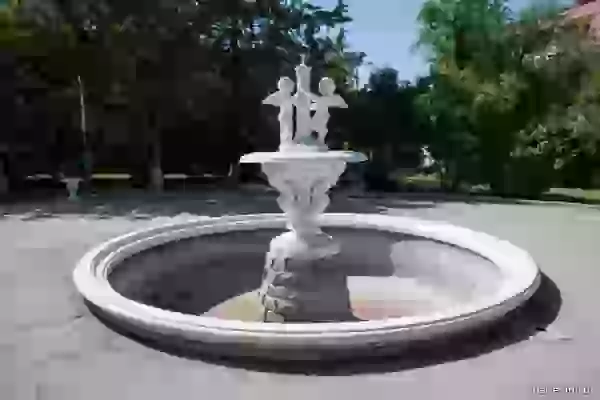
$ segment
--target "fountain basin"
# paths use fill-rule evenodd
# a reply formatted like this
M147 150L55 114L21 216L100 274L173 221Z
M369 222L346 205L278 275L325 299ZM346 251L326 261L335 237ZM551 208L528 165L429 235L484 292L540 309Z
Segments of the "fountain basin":
M135 232L104 243L84 256L74 271L74 281L79 291L102 317L124 330L142 338L167 344L173 343L205 352L231 356L247 356L285 360L342 358L393 352L414 341L426 340L467 330L491 323L525 302L536 290L540 281L539 269L526 252L509 243L485 234L439 222L425 221L413 218L363 214L324 214L318 220L324 229L349 229L355 232L407 235L425 242L404 251L402 243L390 249L393 257L394 251L411 262L395 267L407 276L425 277L431 288L449 288L451 302L399 316L391 314L364 320L348 321L319 323L267 323L219 318L209 313L198 315L185 310L140 301L127 293L114 277L135 257L158 248L165 268L174 263L168 247L191 238L285 229L286 217L280 213L226 217L180 223ZM446 255L435 258L436 262L420 264L419 258L431 252L428 246L439 244L463 251L482 260L478 265L480 273L455 273L458 263L449 263L444 268ZM350 277L348 286L364 286L357 291L368 297L373 287L379 287L378 293L393 292L401 286L370 285L363 280L354 283ZM194 281L198 291L215 290L216 281ZM157 286L169 284L164 280L158 280ZM472 282L465 282L462 277L473 277ZM239 268L246 261L242 257Z

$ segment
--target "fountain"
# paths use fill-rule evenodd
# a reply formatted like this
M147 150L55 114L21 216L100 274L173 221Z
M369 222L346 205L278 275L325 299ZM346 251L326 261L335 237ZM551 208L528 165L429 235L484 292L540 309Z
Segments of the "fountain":
M366 162L364 154L348 151L329 151L326 142L329 107L346 107L330 78L321 79L318 96L310 92L311 69L303 63L296 68L297 85L289 78L280 79L277 92L267 97L263 103L279 107L280 146L277 152L259 152L242 156L241 163L260 163L271 185L279 191L278 203L284 214L241 215L181 222L139 231L109 241L88 252L74 270L74 283L87 301L104 319L137 336L220 355L249 356L286 360L340 358L394 352L403 344L452 334L491 323L528 300L540 284L540 272L529 254L513 245L488 235L444 223L377 214L323 214L329 203L328 193L350 163ZM242 309L247 306L256 315L249 317Z
M293 81L288 78L281 78L278 85L279 91L266 98L264 103L280 107L280 148L278 152L249 154L241 158L241 163L261 163L263 172L267 175L270 184L281 193L277 203L285 213L289 230L271 241L267 257L263 282L259 293L265 310L265 320L296 321L320 321L335 320L340 314L350 311L347 284L343 271L331 270L329 259L340 252L340 246L333 238L323 232L319 225L319 218L329 204L328 190L336 184L349 162L361 162L367 160L363 154L347 151L329 151L325 143L330 107L346 107L343 97L335 94L335 83L329 78L323 78L319 84L320 96L310 93L311 69L303 63L296 68L297 86L295 95ZM296 131L293 135L293 110L296 106ZM311 117L312 108L316 113Z

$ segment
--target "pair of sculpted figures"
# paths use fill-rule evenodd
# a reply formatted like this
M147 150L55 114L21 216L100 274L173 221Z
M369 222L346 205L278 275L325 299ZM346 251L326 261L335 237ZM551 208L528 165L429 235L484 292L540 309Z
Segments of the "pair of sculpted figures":
M347 104L341 96L335 94L336 87L334 81L329 78L323 78L319 84L320 96L310 92L310 76L311 68L303 64L296 68L297 82L297 89L295 95L293 92L296 85L290 78L286 77L281 78L278 83L278 91L266 98L262 103L280 107L279 119L280 125L280 150L290 149L295 145L315 145L321 148L326 148L325 141L328 131L327 125L330 117L329 108L347 108ZM296 107L296 131L294 136L294 107ZM312 135L313 131L317 133L316 137Z

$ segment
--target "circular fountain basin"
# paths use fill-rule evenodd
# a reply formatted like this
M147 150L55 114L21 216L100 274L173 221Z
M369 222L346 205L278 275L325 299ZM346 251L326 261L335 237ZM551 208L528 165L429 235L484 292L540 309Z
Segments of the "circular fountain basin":
M256 290L260 285L265 254L270 239L286 228L286 218L280 214L263 214L207 219L174 224L132 233L104 243L84 256L74 271L74 280L77 288L104 320L135 336L157 343L172 344L219 355L256 357L285 360L339 358L395 352L414 341L422 341L479 327L497 320L532 296L541 281L537 265L526 252L507 242L482 233L444 223L427 221L412 218L362 214L326 214L321 217L321 225L341 243L342 252L332 260L331 268L345 271L352 307L351 318L343 317L337 322L313 323L263 323Z

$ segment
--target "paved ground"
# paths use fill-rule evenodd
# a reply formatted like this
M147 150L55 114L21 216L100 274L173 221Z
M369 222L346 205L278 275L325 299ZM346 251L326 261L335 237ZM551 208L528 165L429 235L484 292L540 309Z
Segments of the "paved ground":
M76 262L91 245L129 230L193 215L218 215L224 213L273 211L274 198L230 195L140 202L134 198L108 203L98 200L78 210L70 210L59 204L25 205L4 208L5 215L0 221L0 303L4 306L0 316L0 398L8 400L50 399L54 400L155 399L327 399L336 398L359 399L520 399L539 398L535 388L591 387L592 393L586 398L600 398L600 353L596 350L600 336L600 317L596 308L600 302L600 208L570 205L536 205L411 202L390 199L368 200L336 200L332 211L357 211L412 215L451 222L484 231L508 239L530 251L546 274L557 284L562 296L562 307L557 319L542 333L530 339L476 357L410 369L400 363L375 361L351 372L333 371L319 375L283 374L217 365L176 357L150 349L108 330L84 307L71 282L71 272ZM546 395L550 398L576 398L580 396L562 393Z

